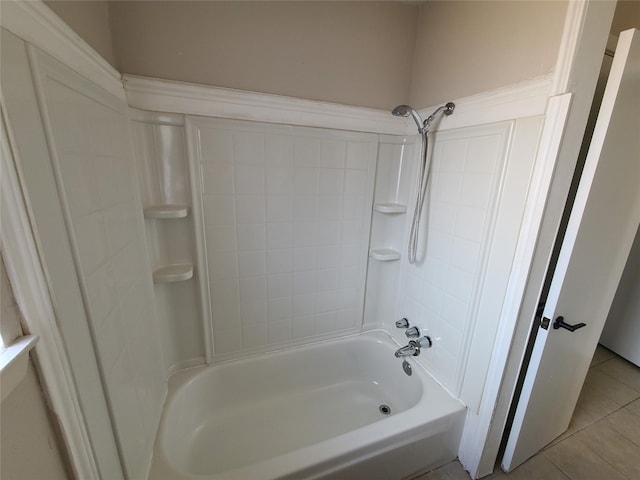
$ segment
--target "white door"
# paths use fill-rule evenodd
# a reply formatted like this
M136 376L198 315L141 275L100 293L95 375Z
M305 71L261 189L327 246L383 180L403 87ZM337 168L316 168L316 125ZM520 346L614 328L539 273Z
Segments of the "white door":
M621 33L586 162L552 281L543 316L551 321L547 328L539 328L502 463L503 470L510 471L533 455L567 429L627 259L640 219L640 31L629 30ZM565 328L554 328L555 320L562 316L566 324L578 326L573 332Z

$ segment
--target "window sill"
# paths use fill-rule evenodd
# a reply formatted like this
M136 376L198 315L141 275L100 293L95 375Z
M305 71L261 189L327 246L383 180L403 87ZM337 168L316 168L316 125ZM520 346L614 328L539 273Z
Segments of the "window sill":
M24 377L27 371L29 352L35 345L38 339L37 335L27 335L18 338L10 345L0 350L0 367L1 401L4 401L10 394L20 383Z

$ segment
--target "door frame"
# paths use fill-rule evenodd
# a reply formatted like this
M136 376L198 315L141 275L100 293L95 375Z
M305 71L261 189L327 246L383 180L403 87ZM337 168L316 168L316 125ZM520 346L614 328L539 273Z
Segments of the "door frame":
M496 461L510 406L514 395L521 366L526 354L528 339L534 323L538 299L543 285L581 145L616 4L615 0L605 1L579 0L568 4L560 50L554 73L545 119L522 227L505 302L494 344L494 350L478 415L468 413L459 453L460 462L473 478L479 478L492 472Z

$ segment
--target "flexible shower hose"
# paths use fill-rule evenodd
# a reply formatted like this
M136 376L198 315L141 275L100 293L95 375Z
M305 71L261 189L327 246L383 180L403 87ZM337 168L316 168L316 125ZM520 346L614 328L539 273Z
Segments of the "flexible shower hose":
M425 198L430 175L430 156L428 150L429 143L428 138L428 128L426 128L422 134L421 151L421 161L418 179L418 189L410 233L408 247L408 259L410 264L415 264L417 259L417 250L418 246L420 225Z

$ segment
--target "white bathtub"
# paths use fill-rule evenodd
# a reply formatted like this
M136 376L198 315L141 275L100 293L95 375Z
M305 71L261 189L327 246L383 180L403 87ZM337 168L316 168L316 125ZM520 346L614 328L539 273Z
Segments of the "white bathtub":
M413 376L406 376L394 352L398 347L385 332L376 331L248 358L214 366L196 368L177 373L171 378L169 393L155 446L149 480L203 479L224 480L309 479L313 478L394 480L441 465L456 457L464 416L464 407L450 396L412 359ZM391 413L385 416L378 408L382 405L390 406Z

